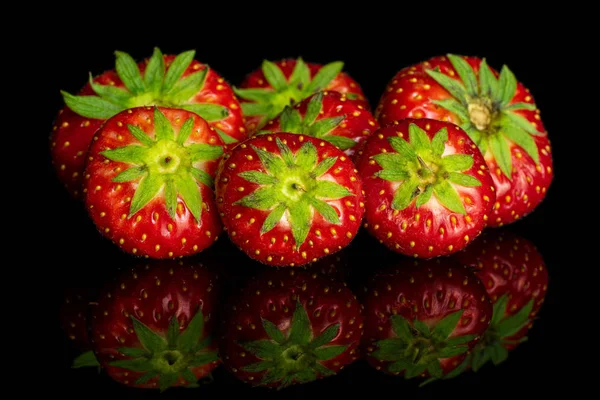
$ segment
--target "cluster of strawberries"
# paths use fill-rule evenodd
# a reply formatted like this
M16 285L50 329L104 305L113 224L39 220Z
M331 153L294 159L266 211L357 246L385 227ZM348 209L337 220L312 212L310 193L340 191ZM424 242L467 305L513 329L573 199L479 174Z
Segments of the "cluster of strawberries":
M440 56L400 71L388 85L373 115L358 83L342 71L343 63L307 64L302 59L266 62L237 88L233 88L211 68L194 60L194 51L166 57L156 48L152 57L138 64L126 53L117 52L116 69L91 79L78 96L63 92L66 105L57 118L51 138L52 158L60 179L73 194L84 198L86 209L101 233L128 253L148 258L171 259L199 253L213 244L225 229L232 243L253 259L271 266L302 266L343 249L355 238L361 225L392 251L415 258L446 256L463 250L488 226L499 226L516 221L532 211L543 200L553 176L550 144L532 96L506 66L498 73L478 57ZM235 375L254 384L277 386L306 382L335 373L357 357L363 330L364 355L379 369L409 377L447 378L469 367L476 369L489 359L499 363L526 332L547 288L542 260L505 269L497 260L460 260L437 259L376 275L360 305L350 290L301 270L273 271L254 288L251 284L225 325L220 357ZM153 307L146 315L140 305L152 290L140 290L134 280L122 287L136 286L131 304L124 306L109 295L96 320L95 355L114 379L146 388L192 384L219 363L214 344L208 341L213 278L192 268L183 268L180 276L161 268L150 274L156 285L177 280L161 289L153 289ZM479 278L463 265L479 267ZM173 296L174 285L188 294Z

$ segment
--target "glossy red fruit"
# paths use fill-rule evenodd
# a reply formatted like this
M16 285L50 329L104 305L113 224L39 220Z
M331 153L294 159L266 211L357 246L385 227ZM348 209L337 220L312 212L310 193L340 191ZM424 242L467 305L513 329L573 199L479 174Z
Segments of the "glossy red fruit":
M326 140L345 152L349 156L354 156L360 145L380 126L370 112L361 105L353 101L348 101L346 97L338 92L328 91L330 92L320 92L296 104L293 108L287 107L279 117L268 122L258 134L284 132L302 134Z
M410 256L429 258L453 253L463 248L481 232L491 211L495 198L493 183L481 153L462 129L451 123L426 119L405 119L380 129L366 141L358 166L363 183L366 201L366 226L369 232L392 250Z
M162 391L170 387L193 385L200 378L210 373L218 364L216 345L212 338L218 297L217 276L199 265L163 261L125 269L118 277L117 281L105 288L97 305L92 309L91 336L95 354L98 360L108 375L119 383L140 388L158 388Z
M358 349L363 329L362 308L350 290L343 285L319 274L301 269L286 270L271 270L258 277L246 287L230 310L225 321L220 347L220 353L226 367L238 378L255 386L284 387L294 384L304 383L335 374L358 358Z
M480 343L475 347L469 359L469 366L476 371L490 360L497 365L507 358L508 352L527 339L526 335L541 307L548 287L548 273L541 255L531 242L508 232L495 232L484 234L464 251L456 254L454 258L463 264L474 268L477 275L482 281L494 304L494 312L491 324Z
M498 226L516 221L532 211L543 199L553 178L551 150L549 139L532 96L505 65L499 73L489 67L484 59L449 55L445 57L437 57L402 70L390 82L377 107L376 114L382 125L405 118L428 118L449 121L461 126L479 147L491 172L497 194L497 200L487 225Z
M216 180L217 203L222 221L233 243L252 258L269 265L282 266L302 265L338 251L349 244L359 230L364 208L361 182L352 163L343 152L324 140L302 135L279 133L257 136L244 142L225 155L220 165Z
M444 377L458 366L485 332L492 316L492 304L481 281L468 269L447 259L425 261L407 261L388 271L377 274L370 283L365 301L365 322L364 345L367 361L374 367L390 374L403 375L406 379L429 376L435 379Z
M206 65L194 60L195 51L188 51L177 55L163 55L157 47L151 58L137 64L127 53L116 52L116 69L105 72L89 81L77 96L62 92L66 105L59 113L55 121L51 138L52 160L60 180L74 196L80 195L87 152L95 133L105 120L126 109L135 107L155 105L185 109L197 113L219 132L226 144L243 140L246 136L240 105L228 83L218 74Z
M84 189L86 208L100 232L124 250L132 254L157 258L170 258L198 253L212 244L218 237L222 229L216 210L212 188L214 175L223 151L223 142L215 130L196 114L185 110L146 107L126 110L109 119L98 132L90 150Z
M344 64L339 61L324 65L304 62L301 58L297 59L287 59L274 62L264 60L261 68L249 74L239 88L234 91L242 101L242 107L247 127L250 133L262 128L267 121L271 120L281 113L286 106L292 105L300 102L318 91L325 90L339 92L346 95L348 99L355 101L365 108L370 109L368 103L358 83L342 71Z

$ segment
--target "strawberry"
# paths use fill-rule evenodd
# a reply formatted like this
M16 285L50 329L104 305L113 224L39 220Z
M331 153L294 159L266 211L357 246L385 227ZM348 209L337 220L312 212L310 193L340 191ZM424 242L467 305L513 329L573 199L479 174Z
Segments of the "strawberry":
M475 272L484 284L489 295L494 303L493 315L490 326L483 337L482 341L476 345L469 358L469 366L477 372L489 359L496 365L507 359L508 352L527 339L525 335L532 325L534 317L538 314L544 300L548 285L548 273L541 255L531 242L507 232L494 232L484 234L464 251L456 254L455 258L463 264L475 268Z
M302 134L326 140L345 152L349 156L353 156L361 143L379 127L372 114L361 105L347 99L345 95L332 91L330 92L320 92L302 101L291 108L287 106L279 117L268 122L259 133L262 134L266 132L274 133L283 132Z
M364 344L367 361L378 370L397 375L403 374L406 379L422 376L438 379L453 371L485 332L492 316L492 304L481 281L467 268L446 259L424 261L407 261L397 264L397 268L378 273L370 282L365 301L365 323Z
M451 123L427 119L405 119L380 129L366 141L358 166L364 185L366 204L366 226L370 233L392 250L406 255L427 258L450 254L463 248L482 231L495 200L493 183L481 153L462 129Z
M363 328L362 308L351 291L342 284L318 274L303 269L279 270L273 269L257 277L244 289L225 320L220 348L220 353L226 367L239 379L256 386L285 387L294 384L307 382L335 374L356 359Z
M190 264L182 264L172 261L163 261L159 263L141 265L126 269L119 274L117 281L105 288L99 299L98 305L92 309L91 328L91 338L97 359L110 377L123 384L140 388L158 388L162 391L172 386L193 385L200 378L209 374L218 364L216 345L211 339L217 303L217 276L201 266Z
M176 56L163 54L156 47L151 58L138 64L126 53L116 51L116 68L91 79L77 96L62 91L66 105L59 113L55 121L51 138L52 159L60 180L74 196L80 195L86 155L94 134L105 120L126 109L140 106L155 105L185 109L198 114L217 130L226 143L235 142L246 138L240 106L230 86L213 70L206 65L194 60L195 51L184 52Z
M221 229L214 202L212 187L214 174L223 151L223 142L215 130L196 114L185 110L143 107L124 111L107 120L98 132L89 152L89 159L85 173L86 208L100 232L124 250L130 253L155 258L170 258L197 253L208 247L217 239Z
M351 242L360 227L364 206L360 180L352 163L338 148L323 140L301 135L279 133L257 136L241 143L223 157L216 179L217 204L222 221L233 243L252 258L266 264L278 266L291 266L304 264L340 250Z
M306 63L299 57L297 60L287 59L274 62L264 60L261 68L249 74L239 88L234 88L235 92L242 101L242 107L246 122L247 129L251 133L263 127L266 122L273 119L283 111L286 106L300 102L320 90L336 91L346 95L348 99L355 100L365 108L369 108L368 103L358 83L342 71L344 64L338 61L325 65Z
M461 126L480 149L492 174L498 198L487 225L498 226L513 222L529 213L542 201L553 178L551 148L547 133L540 118L540 114L529 91L518 81L508 67L504 66L499 74L488 66L485 60L474 57L463 57L450 54L446 57L436 57L422 63L401 70L389 84L378 105L376 114L382 124L405 118L428 118L449 121Z

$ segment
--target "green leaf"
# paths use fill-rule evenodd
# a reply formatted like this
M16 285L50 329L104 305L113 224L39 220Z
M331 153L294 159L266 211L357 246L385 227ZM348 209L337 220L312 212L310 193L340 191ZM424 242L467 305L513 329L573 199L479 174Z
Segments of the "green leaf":
M336 323L329 326L317 337L310 343L310 347L314 349L328 344L336 338L339 333L340 329L340 323Z
M254 150L260 159L263 166L270 175L276 176L280 175L284 171L286 170L284 163L282 159L269 152L256 147L252 145L250 145Z
M279 382L285 377L286 373L287 372L283 369L278 368L268 369L267 371L263 377L260 384L264 386L274 383Z
M473 355L471 363L471 367L474 372L476 372L488 361L489 361L491 354L487 347L482 351L477 351L473 353Z
M114 86L110 85L102 85L95 83L91 74L90 73L89 79L89 83L92 88L97 95L110 102L124 107L127 107L131 94L127 91L119 87Z
M112 179L112 182L127 182L131 181L136 180L145 175L146 171L147 171L145 167L136 167L125 170L118 175Z
M532 299L515 314L511 316L505 318L498 324L496 329L499 336L504 338L505 337L509 337L515 334L525 327L526 327L529 322L529 316L533 308L534 299Z
M283 132L296 133L302 133L302 118L299 112L295 109L289 106L286 106L281 114L280 120L281 126L280 130Z
M220 146L216 146L205 144L199 143L195 143L186 147L193 162L204 161L209 161L217 159L223 155L223 148Z
M281 69L274 63L267 60L264 60L262 64L262 71L266 79L273 88L277 91L282 91L288 87L287 80Z
M321 363L317 362L316 362L314 366L313 365L314 370L318 372L320 375L325 377L328 376L334 375L334 372L322 365Z
M351 192L345 187L339 184L330 181L322 180L317 180L316 185L311 194L317 197L329 199L334 200L343 198L349 196L353 196L353 193Z
M395 136L388 138L389 143L396 152L408 161L412 161L418 157L415 151L418 145L419 138L415 139L416 141L413 143L411 138L411 145L403 139ZM409 126L409 131L411 126L415 124L412 124ZM426 143L429 145L429 142Z
M206 68L191 74L177 81L171 90L165 95L165 99L175 104L181 104L187 101L200 92L204 84L208 69Z
M450 313L443 318L435 325L433 329L432 336L438 339L443 340L448 338L452 333L455 329L464 311L462 309L455 312Z
M269 187L260 187L252 193L248 195L233 203L233 204L255 209L262 210L270 210L274 206L280 202L278 197L279 193L273 189L270 185Z
M343 151L353 147L358 143L349 138L343 136L331 135L327 135L322 138L337 147L341 150Z
M312 96L309 100L304 118L305 125L309 126L313 124L320 113L322 109L323 92L319 92Z
M450 172L448 177L448 181L462 186L471 187L476 187L481 186L481 182L476 178L466 174L462 174L453 172Z
M404 359L405 355L405 351L407 346L406 342L401 338L392 338L380 340L376 342L377 348L371 355L377 359L381 361L398 361Z
M463 203L460 197L454 188L446 181L444 181L434 186L434 192L439 202L451 211L465 215L466 213Z
M423 322L417 319L415 319L413 323L414 328L423 336L427 337L431 335L431 333L429 327Z
M128 146L122 147L110 150L106 150L101 152L100 154L109 159L113 161L129 163L136 164L144 164L144 157L147 151L146 147L135 145L130 145Z
M189 104L181 105L180 108L181 108L194 113L198 115L204 119L209 122L214 122L222 120L229 116L229 110L227 107L217 104L203 103L198 104Z
M466 105L466 97L467 93L465 88L461 82L442 73L434 70L426 70L426 73L438 83L445 89L455 98L461 103Z
M214 183L213 177L203 170L193 167L190 171L192 175L196 180L197 181L213 189Z
M457 346L453 347L445 347L441 349L438 356L440 359L453 357L464 353L468 351L469 350L468 346Z
M263 115L268 116L272 113L274 109L273 105L266 103L242 103L241 105L242 111L244 116L258 116ZM265 122L266 118L261 119L261 126ZM268 131L267 133L273 133Z
M125 107L114 104L97 96L75 96L63 91L61 91L65 103L72 111L81 116L89 118L105 120L125 109Z
M208 336L205 336L205 337L199 340L199 341L192 351L193 352L198 352L204 349L210 345L213 341L212 337Z
M296 165L305 171L309 171L313 170L318 159L318 154L317 150L314 145L310 142L305 142L302 146L296 153L295 158Z
M535 105L530 103L518 102L519 103L514 103L506 106L501 110L506 111L511 111L524 110L533 111L537 110Z
M395 191L392 203L392 209L397 210L403 210L409 206L415 196L415 192L418 186L418 182L411 180L407 180L401 184L399 188Z
M460 345L466 344L470 342L475 339L478 335L465 335L461 336L458 336L450 338L445 341L445 344L449 347L454 347Z
M539 157L538 148L534 140L531 135L519 128L512 126L505 126L501 131L506 137L519 146L534 160L536 164L539 164Z
M432 104L433 103L451 112L457 116L460 120L462 122L470 121L468 110L464 104L460 102L453 98L447 98L449 99L436 100L432 100Z
M447 54L448 58L461 79L465 86L466 90L469 95L475 97L478 93L478 85L477 78L472 68L468 62L462 57L450 54Z
M407 180L410 176L407 172L400 170L389 170L384 169L379 171L375 173L375 176L379 177L381 179L394 182L399 182Z
M392 328L394 332L403 342L408 343L413 339L413 335L410 326L409 322L403 317L399 315L391 315L391 322Z
M175 385L180 374L176 373L164 373L160 375L159 376L159 383L158 381L160 392L164 392L167 389Z
M305 369L298 372L294 375L295 379L300 383L305 383L313 381L317 379L316 373L311 369Z
M274 176L263 173L259 171L247 171L237 174L241 177L247 181L250 182L263 185L272 185L277 183L280 181Z
M498 342L490 347L491 353L491 359L494 365L498 365L504 361L508 358L508 350Z
M448 140L448 135L447 128L441 128L435 135L431 142L431 146L433 155L437 157L441 157L445 149L445 144Z
M403 170L407 163L409 161L401 155L396 153L381 153L372 157L384 170L391 170L397 172L404 172Z
M511 101L514 96L516 92L517 86L517 81L513 73L509 69L505 64L501 70L500 75L498 81L498 91L496 96L494 99L501 107L507 105Z
M143 131L140 127L134 125L128 124L127 127L131 134L140 142L145 146L151 146L154 144L154 140L149 137L147 133Z
M481 131L479 131L469 120L463 124L459 126L466 132L469 137L477 146L481 146L482 144L486 142L486 136L482 135ZM482 146L480 148L482 155L485 155L485 149L482 150Z
M444 376L444 379L450 379L454 378L458 376L465 371L466 371L469 365L470 361L470 356L468 356L463 360L464 361L460 364L450 372Z
M159 335L153 331L143 323L134 317L132 315L131 317L135 333L142 346L151 353L156 353L160 351L166 350L167 344L163 337Z
M96 367L100 367L100 365L96 358L92 350L85 352L75 358L72 364L72 368Z
M140 348L134 348L120 347L122 348L117 348L118 351L126 356L136 358L145 357L149 357L150 355L147 350Z
M217 128L214 128L217 132L225 144L230 144L239 142L238 141L238 140L230 136L221 130Z
M536 129L531 122L530 122L523 116L512 111L506 112L503 111L503 113L514 125L531 134L537 136L544 135Z
M179 145L184 145L187 140L192 132L194 126L194 122L193 118L189 117L184 123L181 127L177 136L177 140L176 140Z
M427 365L425 364L413 364L406 368L406 370L404 376L407 379L409 379L417 377L421 375L427 369Z
M144 75L144 84L148 91L155 93L159 93L162 86L165 72L165 67L164 58L162 53L159 48L155 47L153 53L153 54L148 63Z
M169 348L175 348L177 341L178 335L179 337L180 326L177 318L176 315L173 315L170 320L167 332L167 341Z
M144 374L135 381L135 384L140 385L144 384L150 381L150 380L158 375L157 372L153 371L151 371Z
M340 223L339 217L337 213L333 207L327 203L321 200L317 199L313 197L308 197L308 202L314 207L316 211L320 214L329 222L333 224L339 225Z
M330 360L342 354L346 350L348 346L342 345L336 345L334 346L321 347L314 350L317 360Z
M311 176L315 178L319 177L326 173L337 161L338 157L337 156L335 157L329 157L322 160L315 168L311 173Z
M191 50L178 54L170 65L166 73L162 87L162 94L168 94L172 90L177 82L182 76L186 70L192 62L195 55L195 50Z
M426 188L417 198L415 205L418 208L422 206L428 202L430 200L433 193L433 186L429 184Z
M309 84L306 89L306 93L311 93L325 89L326 89L330 82L334 80L338 74L342 71L344 64L343 62L337 61L325 65L318 71Z
M506 177L510 180L512 179L512 162L510 150L508 143L503 136L499 133L489 136L489 143L490 149L495 159L497 164Z
M140 180L137 188L131 201L131 204L129 212L129 217L131 217L150 202L160 191L164 184L164 180L160 174L148 174Z
M443 377L443 371L441 366L439 360L435 359L427 365L427 370L430 376L440 379Z
M149 360L145 359L131 359L129 360L121 360L113 361L108 363L110 366L117 367L129 370L135 372L143 372L152 371L153 367Z
M259 340L240 344L243 348L257 357L264 360L274 360L280 355L281 351L279 344L270 340Z
M448 171L454 171L461 172L469 169L474 165L474 160L472 156L463 154L452 154L442 158L442 163Z
M310 70L302 58L298 58L292 74L289 79L289 86L293 86L299 89L304 89L310 81Z
M199 309L194 316L190 321L185 329L179 336L177 339L177 346L179 350L185 353L191 352L195 347L203 335L204 329L204 319L203 315L202 310Z
M265 331L270 338L280 344L284 342L285 342L286 339L284 333L279 330L277 326L270 321L266 320L267 319L262 319L262 324Z
M307 344L310 342L312 335L312 329L311 324L306 311L302 304L297 299L296 305L292 319L291 324L289 337L289 341L294 344Z
M170 121L166 117L156 106L154 109L154 123L156 140L174 140L174 131Z
M243 371L250 372L259 372L271 369L275 366L272 361L261 361L251 364L250 364L241 368Z
M504 293L493 305L493 312L492 319L489 326L496 327L499 322L505 317L509 298L507 293Z
M183 201L194 217L199 223L202 210L202 199L200 189L196 181L191 173L187 173L183 173L178 175L175 182L179 193Z
M193 384L197 382L199 380L198 379L190 369L183 369L185 370L181 371L181 375L189 384Z
M219 358L216 352L208 352L206 353L201 353L194 356L189 365L191 368L203 366L208 364L219 360Z
M330 132L343 122L346 117L344 114L340 116L334 117L321 119L315 122L311 125L309 130L309 134L314 137L320 138Z
M167 210L170 216L174 219L176 215L177 201L177 189L175 184L172 179L167 179L165 186L165 201Z
M411 366L412 364L406 360L401 359L393 363L388 366L388 371L391 373L399 373L405 370Z
M498 88L498 83L494 75L490 69L485 59L483 59L481 63L479 68L480 94L486 97L490 97L497 92Z
M145 92L146 88L139 69L134 59L128 53L117 51L115 52L116 58L116 70L119 77L130 92L137 95Z
M274 93L271 89L262 88L258 88L242 89L233 87L233 89L236 95L241 98L245 100L252 101L260 103L269 103L268 105L270 108L270 102L273 97ZM250 103L242 103L242 109L246 105ZM252 114L248 114L244 109L244 115L254 115Z
M284 204L281 203L274 208L265 219L260 231L261 235L270 231L280 222L283 215L287 208Z
M278 138L276 138L276 143L279 149L282 158L288 167L292 167L295 165L295 161L294 156L289 147L285 144Z

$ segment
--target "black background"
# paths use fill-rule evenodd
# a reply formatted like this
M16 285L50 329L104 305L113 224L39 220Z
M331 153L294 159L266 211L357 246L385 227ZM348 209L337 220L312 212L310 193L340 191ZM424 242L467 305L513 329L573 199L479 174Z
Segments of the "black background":
M277 393L254 389L237 382L220 367L215 374L215 383L192 391L170 390L163 395L180 397L260 394L270 396L306 396L325 390L334 390L342 395L351 394L360 388L375 394L386 384L397 396L474 393L503 392L518 394L525 392L552 393L568 384L558 365L565 352L557 349L564 338L567 291L565 282L569 266L565 259L565 228L568 222L561 216L571 191L567 179L576 160L565 105L565 94L571 91L556 78L570 69L568 57L557 57L571 51L562 31L554 24L541 18L508 13L495 21L469 18L465 15L432 21L424 9L406 12L381 8L376 12L364 12L365 4L344 14L322 11L316 16L309 16L301 4L295 4L297 11L281 10L278 18L245 14L241 24L229 19L229 4L193 12L178 8L176 19L168 7L154 10L154 16L129 14L128 18L110 10L95 10L105 16L90 21L88 11L71 10L82 17L54 21L36 45L40 52L47 54L44 62L51 73L44 79L45 89L40 93L44 106L38 108L36 120L39 124L36 144L41 144L42 213L45 227L43 245L46 250L28 256L41 257L40 264L53 266L42 270L40 277L47 292L42 293L48 322L46 332L50 354L44 358L44 367L50 372L55 393L65 397L128 395L139 396L157 395L146 391L124 388L92 370L70 370L69 364L73 355L58 325L58 306L63 288L74 285L95 286L112 275L115 265L131 262L129 258L99 236L80 204L70 198L55 178L50 163L47 138L55 115L62 105L59 89L75 92L85 83L89 72L97 74L114 67L114 50L126 51L138 60L151 55L154 45L171 54L190 49L197 49L196 59L208 64L234 85L240 83L245 74L259 67L262 60L302 56L306 61L324 63L336 60L345 60L345 71L359 82L374 108L389 79L401 68L447 52L485 57L490 65L498 70L505 63L531 91L540 109L553 146L555 178L546 199L531 215L508 228L536 243L549 267L550 283L546 301L530 335L530 341L520 346L503 365L495 368L488 366L477 374L467 374L452 381L437 383L419 390L416 383L386 376L359 362L335 377ZM369 252L385 251L363 236L352 251L362 253L363 268L370 268Z

